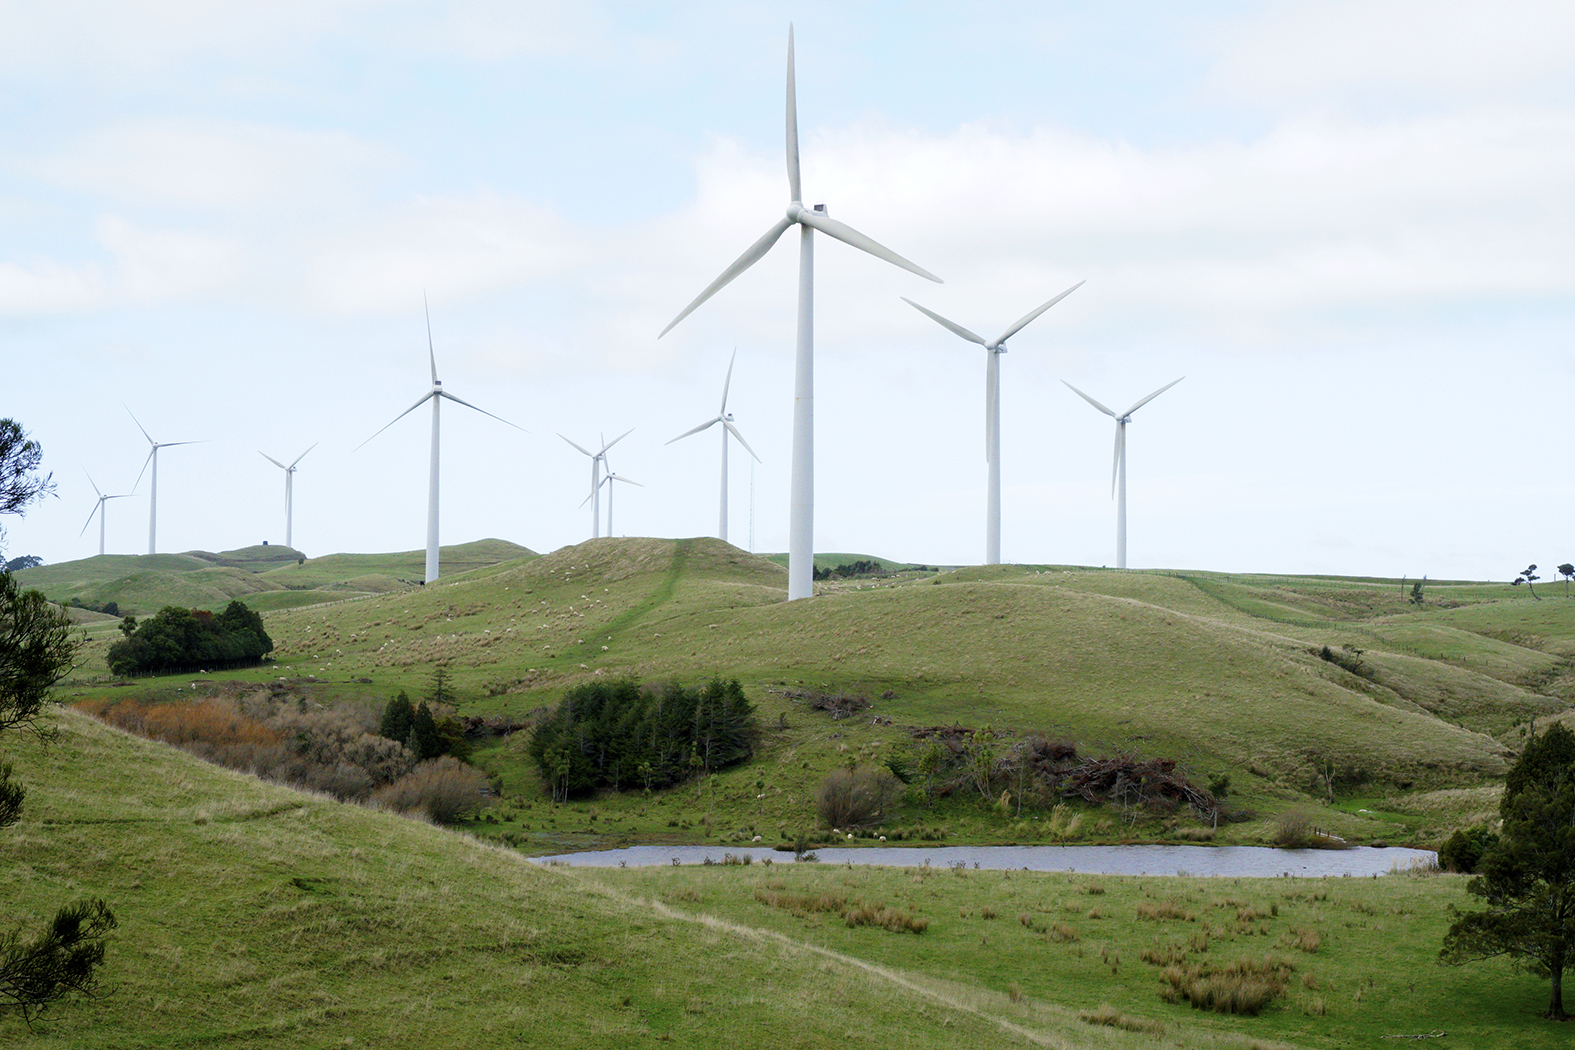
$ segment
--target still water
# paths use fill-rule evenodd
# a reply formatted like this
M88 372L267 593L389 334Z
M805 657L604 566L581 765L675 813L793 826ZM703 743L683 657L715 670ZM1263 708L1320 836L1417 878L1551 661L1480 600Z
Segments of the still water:
M974 846L822 848L814 851L820 863L950 868L960 864L967 868L1121 875L1220 877L1276 877L1373 876L1407 872L1414 866L1434 864L1435 852L1397 847L1359 847L1343 850L1280 849L1263 847L1176 845L1121 845L1117 846ZM532 858L539 863L555 862L578 866L620 867L721 862L724 855L749 856L756 862L794 863L794 854L760 847L669 846L651 845Z

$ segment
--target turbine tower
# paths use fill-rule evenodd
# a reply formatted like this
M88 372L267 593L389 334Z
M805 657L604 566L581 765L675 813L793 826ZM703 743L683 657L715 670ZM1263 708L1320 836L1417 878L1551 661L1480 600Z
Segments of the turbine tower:
M1112 482L1112 492L1117 498L1117 569L1126 569L1126 482L1125 429L1133 413L1138 409L1185 378L1181 377L1162 387L1136 402L1123 413L1118 414L1064 380L1064 384L1101 412L1116 419Z
M316 442L287 466L264 453L259 450L259 454L285 472L286 547L293 548L293 498L292 494L293 482L293 475L301 459L316 447Z
M1038 307L1017 321L995 340L987 341L973 332L904 297L904 301L958 336L984 347L987 352L985 395L985 446L988 474L987 497L986 551L985 565L1000 564L1000 435L999 356L1008 351L1004 343L1032 321L1086 282L1079 282Z
M593 538L600 538L600 502L599 495L602 478L600 471L602 466L606 461L607 450L632 432L632 428L610 442L604 440L599 450L594 453L572 441L560 433L560 437L577 450L591 458L591 493L581 505L585 502L593 502Z
M156 554L157 475L157 454L160 448L200 442L191 441L158 443L154 441L127 406L128 413L150 443L151 447L150 454L137 478L138 485L143 472L147 471L150 464L152 468L150 483L150 508L148 554Z
M718 537L726 543L728 536L728 436L731 432L758 463L759 459L734 424L734 417L727 412L726 406L731 374L736 356L736 347L727 373L718 415L669 441L669 445L688 436L698 433L718 423L722 424L720 501Z
M658 339L714 294L763 257L792 225L800 226L800 245L789 534L789 601L813 595L813 451L813 234L815 230L940 284L939 278L843 223L829 218L822 203L808 209L802 204L797 123L793 32L790 24L786 89L786 161L790 198L785 215L739 257L665 328Z
M429 475L429 496L427 516L427 537L425 571L425 582L435 582L439 576L440 406L443 399L447 399L504 423L524 433L528 432L505 419L471 404L444 390L437 373L430 323L430 312L424 297L429 344L429 358L432 386L429 392L357 447L362 447L402 418L429 400L432 404L432 418Z
M79 538L84 534L94 515L98 515L100 519L100 544L99 555L103 556L105 552L105 512L104 505L108 500L116 498L124 498L130 494L105 495L97 487L90 474L88 474L89 481L98 497L94 509L90 514L79 534Z

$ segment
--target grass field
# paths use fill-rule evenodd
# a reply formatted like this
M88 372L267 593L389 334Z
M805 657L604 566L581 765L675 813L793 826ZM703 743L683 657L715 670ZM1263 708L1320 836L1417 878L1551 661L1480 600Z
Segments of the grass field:
M1455 827L1492 819L1502 776L1532 720L1567 719L1575 692L1575 600L1496 584L1431 580L1418 606L1403 581L1012 566L917 570L818 585L816 601L786 603L783 567L713 540L602 540L539 556L493 540L445 554L444 580L415 588L420 555L336 556L266 567L254 552L160 557L138 593L159 606L261 580L243 599L265 609L276 660L257 669L116 683L102 666L118 620L83 612L89 643L59 698L174 698L282 682L303 705L424 693L436 666L447 667L463 713L527 718L575 683L628 675L647 680L737 677L758 707L765 733L755 760L696 785L551 804L524 753L525 734L481 743L475 761L496 775L504 795L457 834L259 782L65 713L63 740L46 750L9 738L6 757L32 789L22 824L0 835L8 916L37 923L68 897L105 896L120 915L104 999L52 1011L37 1032L0 1019L0 1044L43 1047L411 1045L954 1046L1338 1047L1446 1030L1453 1045L1540 1047L1563 1035L1536 1019L1547 985L1497 964L1445 969L1432 961L1464 881L1452 876L1317 881L1156 879L748 865L631 871L535 868L521 854L636 842L773 843L822 838L814 794L829 770L914 752L913 727L958 724L1070 741L1080 753L1172 757L1197 782L1228 774L1231 800L1249 819L1207 828L1195 814L1129 815L1114 807L1015 811L963 791L926 803L916 791L884 830L895 840L926 842L1168 841L1268 842L1291 807L1349 841L1434 846ZM1259 1017L1224 1017L1162 999L1166 969L1225 965L1255 959L1286 986ZM95 560L26 571L24 584L133 592L134 566ZM806 689L865 695L873 706L839 721L803 703ZM852 915L926 925L918 934L847 922Z
M1432 962L1450 903L1462 900L1460 877L1300 880L1117 879L1001 872L755 865L599 871L542 867L463 835L258 782L66 713L61 740L46 751L20 743L8 755L31 790L24 822L0 837L1 874L10 917L36 924L66 899L103 896L117 912L102 998L53 1007L33 1031L15 1017L0 1018L0 1045L37 1048L348 1046L974 1046L1278 1048L1360 1046L1386 1036L1448 1032L1451 1044L1486 1048L1562 1046L1567 1033L1537 1019L1546 984L1494 964L1449 969ZM1222 1016L1160 999L1164 966L1284 959L1285 991L1256 1017ZM843 911L882 906L928 923L919 935L846 922ZM795 903L842 898L841 910L794 913Z

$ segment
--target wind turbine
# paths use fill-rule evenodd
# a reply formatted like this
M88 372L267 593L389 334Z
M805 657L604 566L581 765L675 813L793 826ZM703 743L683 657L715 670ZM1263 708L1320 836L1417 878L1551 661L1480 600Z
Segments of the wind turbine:
M610 539L613 535L613 487L611 483L615 481L633 484L639 487L645 487L640 483L609 470L608 474L601 478L599 485L606 485L608 491L607 500L607 534ZM592 498L588 496L586 500L582 502L581 507Z
M293 548L293 535L292 531L293 515L293 498L292 494L293 480L293 475L299 462L307 454L316 447L316 442L287 466L264 453L259 450L259 454L285 472L286 547Z
M593 511L593 538L600 538L600 504L599 495L602 478L600 471L602 466L606 461L607 450L632 432L632 428L610 442L604 441L599 450L594 453L572 441L560 433L560 437L577 450L591 458L591 491L585 502L594 502Z
M1085 283L1080 281L1035 309L1017 321L995 340L987 341L973 332L904 297L904 301L955 334L986 349L985 424L986 457L988 469L986 547L986 565L1000 564L1000 435L999 356L1007 351L1004 343L1032 321Z
M785 215L739 257L665 328L659 338L732 280L762 258L791 226L800 226L800 245L789 534L789 601L813 594L813 234L815 230L940 284L939 278L848 226L829 217L821 203L808 210L802 203L795 87L793 31L790 24L786 89L786 161L790 198Z
M1133 412L1186 378L1182 377L1167 384L1136 402L1123 413L1118 414L1064 380L1062 382L1095 408L1116 420L1112 482L1113 495L1117 495L1117 569L1126 569L1126 477L1125 430Z
M529 432L505 419L471 404L444 390L437 373L430 323L430 312L423 297L429 341L429 358L432 386L429 392L357 447L362 447L402 418L429 400L432 404L432 418L429 475L429 497L427 517L427 540L425 570L425 582L433 582L439 577L440 406L443 399L448 399L506 424L525 433Z
M669 441L669 445L683 438L700 432L718 423L722 424L720 503L718 537L725 542L728 538L728 436L731 432L758 463L759 459L734 424L734 417L726 411L726 405L733 365L736 358L736 347L727 373L718 415Z
M160 448L201 442L188 441L160 443L154 441L127 406L128 413L150 443L151 447L150 454L138 476L137 483L139 484L142 473L146 472L151 463L152 469L150 481L150 509L148 554L156 554L157 470L157 454Z
M98 497L94 510L90 514L79 534L79 538L91 523L92 519L95 514L100 517L100 556L105 555L105 518L104 505L108 500L116 498L124 498L130 494L105 495L97 487L90 474L88 475L90 483Z

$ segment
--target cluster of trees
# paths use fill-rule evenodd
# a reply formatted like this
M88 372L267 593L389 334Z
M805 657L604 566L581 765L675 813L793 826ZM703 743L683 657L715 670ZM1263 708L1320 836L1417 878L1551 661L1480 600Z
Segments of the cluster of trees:
M1532 563L1526 569L1521 571L1512 582L1515 587L1525 583L1533 598L1537 598L1533 584L1542 577L1536 574L1538 564ZM1556 567L1556 571L1564 578L1566 597L1569 593L1569 584L1571 579L1575 579L1575 564L1566 562Z
M0 1009L18 1010L29 1023L38 1010L74 992L93 993L106 952L106 938L118 923L104 900L90 899L67 904L39 931L30 935L0 916L5 932L0 934ZM80 643L63 611L49 603L37 590L22 591L8 571L0 571L0 735L20 730L46 741L53 733L38 721L51 686L71 670ZM28 505L53 490L49 476L36 476L42 448L13 420L0 418L0 514L22 513ZM27 790L13 778L10 763L0 763L0 829L18 822Z
M107 663L112 674L129 675L201 669L212 670L258 663L274 646L259 615L237 599L217 616L206 610L191 610L170 606L140 623L133 617L126 617L119 626L126 638L108 648Z
M755 710L737 681L714 679L702 688L685 687L677 683L643 685L633 680L582 685L569 689L560 705L537 726L528 748L555 800L586 794L602 787L658 789L744 761L753 755L760 731Z
M386 704L379 722L378 735L401 744L413 754L418 762L448 755L463 761L469 758L469 748L461 724L454 718L437 719L426 701L413 705L406 692L402 691Z
M847 578L852 576L880 574L885 571L879 562L867 559L859 559L849 563L841 563L831 568L813 568L813 579L817 581L828 580L834 578Z

